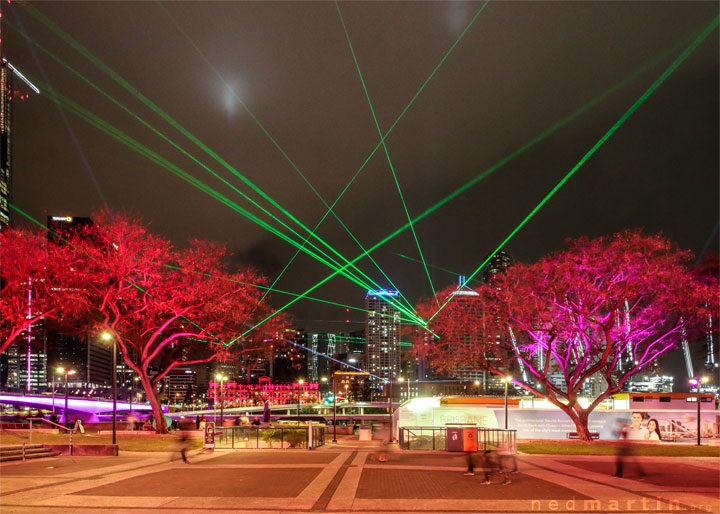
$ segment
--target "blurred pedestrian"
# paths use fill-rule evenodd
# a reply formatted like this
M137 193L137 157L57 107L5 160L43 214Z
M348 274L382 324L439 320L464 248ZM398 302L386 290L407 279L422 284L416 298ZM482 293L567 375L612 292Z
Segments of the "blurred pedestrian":
M189 446L189 439L186 433L181 433L179 440L179 449L183 463L186 464L190 464L186 454Z
M134 431L136 430L138 419L133 413L131 413L127 416L126 420L127 424L127 430Z
M639 476L644 477L645 473L640 463L632 459L632 449L631 444L628 439L632 427L623 420L619 418L616 422L616 427L614 431L619 440L616 449L616 471L613 476L617 478L622 478L629 465L633 464Z
M466 453L467 469L465 473L463 474L466 476L473 476L475 475L474 470L473 453L475 452L468 451Z
M201 420L200 415L196 415L196 421L195 419L196 426L196 430L199 430L200 428L200 422Z

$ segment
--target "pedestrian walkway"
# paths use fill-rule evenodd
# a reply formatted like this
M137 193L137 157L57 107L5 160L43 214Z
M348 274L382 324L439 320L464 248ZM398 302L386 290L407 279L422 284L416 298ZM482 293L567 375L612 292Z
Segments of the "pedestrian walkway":
M177 454L145 454L141 456L60 458L0 465L0 501L2 513L34 514L83 513L93 514L161 512L170 514L192 512L228 513L317 512L506 512L511 513L540 512L720 512L719 488L720 459L704 459L648 457L641 459L649 477L612 478L613 457L567 456L520 456L519 473L511 475L512 483L501 486L501 476L491 476L491 485L482 485L483 475L465 476L465 455L440 452L406 452L377 440L366 446L346 439L336 445L328 444L316 450L228 450L192 453L190 466L182 464Z

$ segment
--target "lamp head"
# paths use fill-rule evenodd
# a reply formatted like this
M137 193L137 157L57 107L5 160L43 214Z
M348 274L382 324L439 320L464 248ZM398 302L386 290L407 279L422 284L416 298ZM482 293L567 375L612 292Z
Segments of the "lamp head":
M112 335L110 332L106 331L103 331L101 335L101 339L105 341L109 341L112 339Z
M62 367L58 367L57 370L58 373L63 374L65 371L66 370Z

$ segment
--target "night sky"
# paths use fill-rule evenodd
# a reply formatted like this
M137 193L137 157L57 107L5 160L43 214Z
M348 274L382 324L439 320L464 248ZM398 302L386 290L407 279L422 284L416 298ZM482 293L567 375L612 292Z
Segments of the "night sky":
M416 216L566 116L660 56L660 60L586 112L417 224L417 235L428 263L468 275L473 271L642 94L718 12L718 2L489 2L385 141L411 217ZM332 203L380 140L334 3L328 2L37 2L31 4L310 228L326 213L320 200L245 110L240 99L327 202ZM664 233L681 246L699 252L718 249L718 34L716 29L504 248L517 260L529 261L562 247L565 237L602 235L632 227ZM228 242L239 263L253 265L273 279L294 253L294 248L70 113L62 112L45 93L14 104L13 202L42 221L46 214L85 216L104 205L133 211L180 247L191 236ZM381 129L386 132L485 2L342 2L340 8ZM14 2L4 10L3 41L5 56L22 72L51 86L246 208L248 203L20 36L21 30L242 190L249 188L32 16L23 6ZM364 246L371 246L407 221L383 148L370 160L334 210ZM432 293L421 264L397 256L419 257L412 235L409 230L372 254L411 302ZM297 326L324 332L362 328L363 313L304 301L293 306ZM296 260L276 287L300 293L330 273L327 268L304 255ZM365 290L343 278L334 278L312 295L362 307ZM317 233L349 259L361 251L331 216ZM431 267L431 277L438 290L456 282L455 276ZM361 267L383 286L389 285L366 259ZM281 306L289 297L274 295L273 304Z

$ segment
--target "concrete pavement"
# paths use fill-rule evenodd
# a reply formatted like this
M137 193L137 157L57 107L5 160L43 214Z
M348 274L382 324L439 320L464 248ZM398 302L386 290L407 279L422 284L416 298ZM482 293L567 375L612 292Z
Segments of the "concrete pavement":
M436 452L408 452L374 441L369 445L342 439L337 446L329 444L315 450L230 450L192 453L190 465L184 465L177 454L145 454L114 457L51 458L42 461L0 464L0 509L2 513L75 514L211 512L215 514L249 512L255 513L288 512L542 512L720 512L720 463L718 459L646 457L640 459L649 477L612 478L613 457L567 456L520 456L520 473L511 475L512 484L501 485L502 476L493 476L491 485L482 485L483 475L465 476L465 455Z

